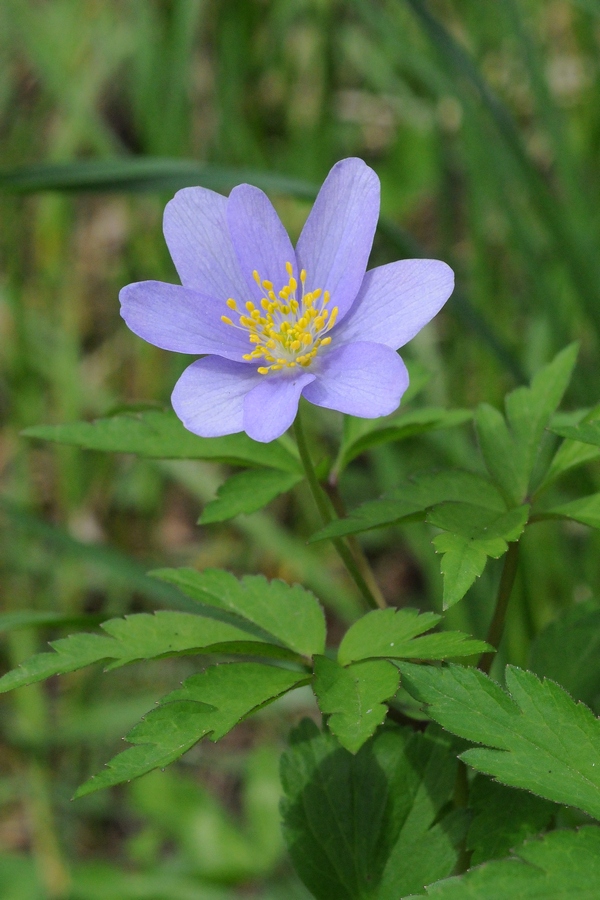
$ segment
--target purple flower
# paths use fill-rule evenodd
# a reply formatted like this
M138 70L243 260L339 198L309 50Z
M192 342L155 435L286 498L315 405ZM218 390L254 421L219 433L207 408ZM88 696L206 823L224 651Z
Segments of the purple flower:
M402 260L365 272L379 214L379 179L361 159L351 158L337 162L324 182L295 249L265 193L245 183L234 188L228 198L201 187L183 188L166 206L163 232L183 286L151 281L128 285L121 292L122 315L130 329L152 344L167 350L204 356L186 368L173 390L172 407L187 429L206 438L244 431L256 441L268 442L282 435L293 423L301 395L314 404L367 419L393 413L409 383L406 367L396 352L436 314L453 291L453 272L444 262L433 260Z

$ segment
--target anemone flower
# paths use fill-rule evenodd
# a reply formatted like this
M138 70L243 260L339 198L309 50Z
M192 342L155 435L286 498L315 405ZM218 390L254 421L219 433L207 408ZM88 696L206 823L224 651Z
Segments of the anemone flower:
M453 271L442 261L419 259L398 261L366 271L379 213L379 181L373 170L357 157L338 161L326 178L294 249L268 197L256 187L241 183L227 197L200 187L181 189L166 206L163 231L182 286L152 281L130 284L121 291L121 313L132 332L162 349L203 356L185 369L172 394L173 409L188 430L206 438L244 431L256 441L269 442L283 434L295 420L300 396L314 404L359 417L381 417L395 411L408 384L407 369L396 351L414 336L439 310L453 291Z

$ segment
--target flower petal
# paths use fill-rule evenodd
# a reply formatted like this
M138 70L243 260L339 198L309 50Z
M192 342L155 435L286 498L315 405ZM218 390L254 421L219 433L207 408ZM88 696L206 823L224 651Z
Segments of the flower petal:
M243 301L246 297L247 290L232 243L226 221L227 198L213 191L200 187L190 187L179 190L165 208L163 227L165 237L170 253L183 285L214 297L224 302L230 297Z
M268 197L262 190L247 184L240 184L232 190L227 205L227 219L232 241L248 286L254 299L259 300L265 296L265 291L255 283L252 272L256 269L262 279L272 282L276 293L289 281L285 265L289 261L297 278L296 256L288 235Z
M294 376L287 374L279 377L271 375L263 376L262 382L248 393L244 402L244 431L256 441L269 442L281 436L292 424L296 415L300 396L305 386L314 381L315 375L305 372L301 372Z
M349 158L339 162L332 168L321 189L300 236L296 250L299 267L307 271L306 290L320 288L331 293L330 308L339 307L338 321L346 313L358 292L365 273L379 214L379 180L374 171L358 158Z
M248 333L223 323L220 317L222 310L230 312L225 305L207 296L180 286L161 282L150 281L131 284L120 291L121 314L130 329L145 340L163 349L182 353L213 354L241 362L243 355L253 349L248 340Z
M383 344L395 350L407 343L439 311L451 294L454 286L454 275L452 269L443 261L423 259L410 259L396 262L376 268L366 273L360 292L346 318L335 331L335 345L356 341L371 341Z
M239 432L244 429L243 418L243 405L245 396L264 377L258 374L255 367L226 360L216 356L207 356L195 362L184 371L175 386L171 399L176 414L188 430L202 437L216 437Z
M396 352L385 346L370 342L357 342L333 349L323 360L315 381L304 388L303 395L311 403L362 418L374 418L391 414L398 406L402 395L407 388L409 379L406 367Z

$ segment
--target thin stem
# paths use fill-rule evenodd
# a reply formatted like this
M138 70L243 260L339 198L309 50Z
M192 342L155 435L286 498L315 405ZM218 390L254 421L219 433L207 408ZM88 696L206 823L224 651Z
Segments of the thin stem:
M294 428L297 445L308 483L322 520L325 526L337 518L330 500L323 490L318 480L313 464L303 428L299 410L294 424ZM349 573L370 608L383 608L386 604L380 594L378 598L371 589L362 571L360 565L353 555L345 541L340 538L334 538L332 542Z
M518 562L518 553L519 547L518 542L510 542L506 555L499 585L494 614L488 632L486 642L498 649L503 634L506 615L510 598L516 575ZM495 655L492 651L482 654L477 668L488 675Z

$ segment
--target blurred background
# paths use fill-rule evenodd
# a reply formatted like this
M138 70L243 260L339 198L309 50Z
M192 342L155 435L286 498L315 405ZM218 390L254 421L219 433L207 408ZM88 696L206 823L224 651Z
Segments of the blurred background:
M376 169L382 183L382 224L375 242L371 265L417 254L445 259L457 272L457 291L444 312L405 349L414 379L409 404L463 408L485 400L495 404L574 338L581 342L580 362L565 408L588 409L600 401L600 3L596 0L256 0L4 0L0 5L0 566L2 570L0 657L3 672L89 618L170 606L171 591L144 574L157 565L215 566L302 581L325 603L334 640L358 610L357 597L328 546L306 547L305 538L317 525L315 512L301 490L231 524L198 527L195 520L229 472L210 463L156 462L28 441L19 435L26 426L97 418L127 404L166 404L177 376L190 361L147 345L128 331L119 317L117 292L124 283L144 279L177 280L160 231L163 206L177 187L200 182L224 191L241 180L266 186L290 234L296 239L319 184L337 159L358 154ZM120 738L155 702L199 665L190 658L146 663L103 676L97 667L2 697L0 728L0 895L3 900L134 900L206 900L307 898L288 867L279 831L277 759L291 724L315 711L303 695L273 706L218 744L202 743L167 773L155 772L131 785L70 803L75 787L121 748ZM523 666L533 636L570 603L593 600L598 592L598 537L582 527L545 523L528 530L503 657ZM349 507L377 495L417 469L441 465L476 466L473 432L468 424L373 450L352 464L341 486ZM389 603L441 610L439 567L425 525L367 533L363 542ZM484 636L497 569L492 567L447 619L451 626ZM341 416L317 409L311 421L323 454L334 450ZM592 465L562 481L558 499L600 489L600 470ZM38 627L16 628L23 610L38 611Z

